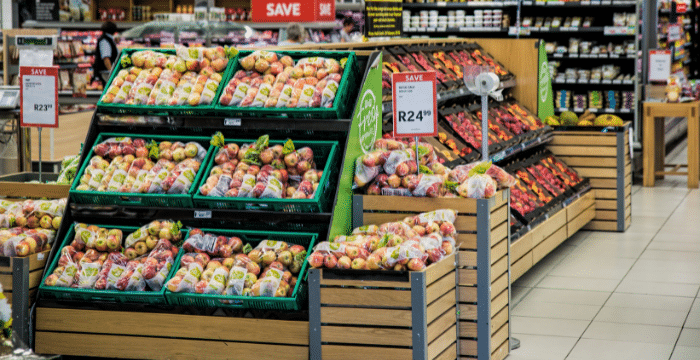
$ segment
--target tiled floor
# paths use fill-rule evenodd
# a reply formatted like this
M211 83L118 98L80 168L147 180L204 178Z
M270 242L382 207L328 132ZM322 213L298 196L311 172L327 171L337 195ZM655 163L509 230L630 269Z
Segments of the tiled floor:
M632 206L632 226L624 233L580 232L564 243L513 284L512 336L520 340L520 348L512 351L509 360L700 360L700 190L687 190L685 177L669 177L652 188L633 187ZM686 152L682 151L672 156L684 162Z

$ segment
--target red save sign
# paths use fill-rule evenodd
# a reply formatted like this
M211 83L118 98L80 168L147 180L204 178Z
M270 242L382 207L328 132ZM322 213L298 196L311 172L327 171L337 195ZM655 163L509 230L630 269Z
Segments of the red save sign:
M438 136L437 125L436 80L435 72L407 72L405 73L396 73L392 74L392 93L394 137L411 137Z
M679 13L686 13L687 11L687 4L685 3L677 3L676 6L676 12Z
M21 126L34 127L49 127L54 128L58 127L58 67L26 67L22 66L19 71L20 79L20 121Z
M251 2L252 20L255 22L302 22L325 21L335 21L335 0L256 0Z

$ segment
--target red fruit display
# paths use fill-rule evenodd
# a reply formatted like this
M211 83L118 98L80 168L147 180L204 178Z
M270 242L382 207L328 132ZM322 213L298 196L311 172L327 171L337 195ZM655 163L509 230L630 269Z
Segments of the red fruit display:
M80 182L76 189L80 191L87 191L136 193L183 194L188 192L207 152L201 144L194 142L187 143L163 141L159 143L152 141L148 145L144 139L132 139L128 137L121 138L110 138L93 147L94 154L80 178ZM134 146L134 154L148 154L143 157L137 157L131 154L124 155L124 150Z
M400 222L386 223L378 226L374 225L365 226L354 229L351 235L343 235L335 237L332 242L322 242L316 245L313 252L310 256L310 265L315 268L331 268L361 270L403 270L420 271L430 264L440 261L446 256L454 252L455 242L453 237L456 232L454 225L456 218L456 211L444 209L421 214L407 218ZM419 233L413 229L422 229Z

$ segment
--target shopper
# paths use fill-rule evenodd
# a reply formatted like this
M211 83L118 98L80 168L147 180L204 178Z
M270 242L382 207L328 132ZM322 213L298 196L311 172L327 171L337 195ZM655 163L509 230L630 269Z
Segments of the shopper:
M117 31L116 25L110 21L106 21L101 27L102 35L98 38L93 67L94 77L106 84L113 65L117 59L118 55L118 51L116 43L114 39L114 35Z
M340 30L341 42L352 42L352 39L350 35L353 30L355 26L355 22L353 18L349 16L343 20L343 28Z
M305 30L303 26L297 23L290 23L287 27L286 31L287 35L287 39L283 41L278 43L278 46L284 46L299 45L304 43L305 39Z

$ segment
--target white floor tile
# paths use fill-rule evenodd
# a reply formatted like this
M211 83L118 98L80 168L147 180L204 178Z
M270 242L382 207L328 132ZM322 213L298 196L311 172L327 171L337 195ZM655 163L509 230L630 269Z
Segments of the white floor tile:
M511 332L514 333L537 335L562 336L567 337L580 337L583 333L590 322L585 320L556 319L538 318L515 316L511 316Z
M625 277L626 280L631 280L655 282L668 283L693 284L700 284L700 272L682 272L660 271L657 269L652 270L645 268L633 268Z
M700 252L700 241L696 242L687 242L665 241L658 241L655 239L648 244L647 250L656 250L679 251L683 251Z
M515 286L515 284L511 286L511 301L512 305L517 305L528 293L528 292L532 290L532 288L528 287Z
M593 321L582 337L583 338L606 340L624 341L661 344L674 345L676 342L681 331L681 327L672 327L637 324L628 324Z
M632 268L633 270L639 268L647 270L663 271L678 272L694 272L698 271L698 264L691 262L675 261L661 260L657 260L639 259Z
M648 249L641 255L640 259L661 260L675 261L696 262L700 262L700 252L678 251L656 250L652 250Z
M700 359L700 347L676 346L673 352L673 354L670 360L696 360Z
M569 290L556 289L534 288L527 296L528 300L546 303L581 304L579 305L595 305L602 306L610 296L610 292L591 291Z
M696 298L692 307L689 313L686 321L684 327L689 328L700 329L700 298Z
M520 341L521 345L519 349L512 350L507 360L564 360L570 351L578 341L578 337L542 336L543 335L520 334L513 333L512 336Z
M663 326L678 327L682 327L687 315L687 311L658 310L633 308L615 307L605 305L595 318L595 321L631 324L639 324Z
M624 279L615 291L621 293L643 294L652 295L665 295L672 296L693 297L697 293L699 286L691 284L671 283L655 282L651 282L643 280L638 280Z
M559 319L587 320L591 320L596 316L602 305L586 305L574 304L552 303L543 302L527 298L519 303L512 312L512 315L516 316Z
M605 304L605 306L616 307L621 307L642 309L663 310L667 310L672 309L678 311L682 311L686 312L690 310L693 302L693 298L683 297L676 297L649 295L618 293L613 293Z
M547 276L535 287L539 288L560 289L597 291L610 292L614 291L620 280L569 277L553 276Z
M669 345L645 343L591 339L580 339L566 360L656 360L667 359L671 354L673 349L673 345Z
M657 234L653 237L653 242L677 242L694 243L698 243L698 234L674 234L661 232Z
M700 329L684 328L681 333L677 345L680 346L685 346L700 347Z

